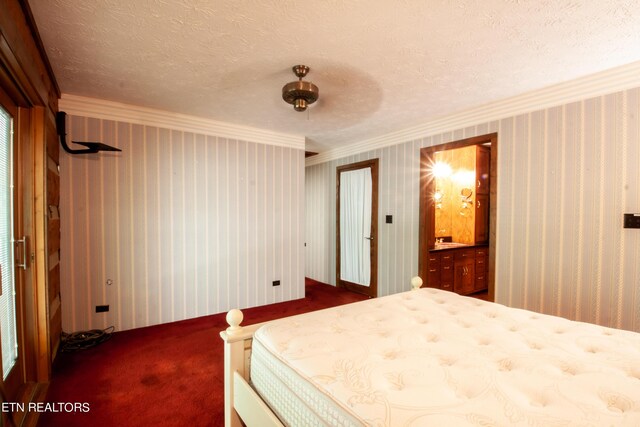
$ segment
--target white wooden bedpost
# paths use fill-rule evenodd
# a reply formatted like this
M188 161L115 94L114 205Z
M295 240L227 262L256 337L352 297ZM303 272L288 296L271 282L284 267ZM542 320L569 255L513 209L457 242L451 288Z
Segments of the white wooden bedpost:
M243 315L241 311L237 309L233 309L227 313L226 320L230 326L224 331L219 334L224 341L224 384L225 400L224 405L225 423L225 427L241 427L242 423L237 413L234 409L234 403L233 399L234 393L234 372L238 372L244 376L244 348L245 344L244 339L234 340L233 338L242 332L242 328L240 325L243 319Z
M249 427L283 427L281 422L249 384L250 378L250 357L252 349L253 333L264 324L262 323L255 324L242 327L243 314L239 309L232 309L227 314L226 319L229 326L225 331L219 333L224 342L224 365L225 401L224 405L225 417L225 427L240 427L245 425Z
M411 281L412 290L419 290L423 283L423 280L418 276L416 276L412 278Z

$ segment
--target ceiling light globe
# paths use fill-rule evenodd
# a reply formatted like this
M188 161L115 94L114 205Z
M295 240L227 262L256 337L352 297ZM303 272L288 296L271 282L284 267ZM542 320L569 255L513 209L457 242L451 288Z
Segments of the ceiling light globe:
M297 98L294 102L294 107L295 111L301 112L306 110L307 106L307 102L306 100L301 98Z

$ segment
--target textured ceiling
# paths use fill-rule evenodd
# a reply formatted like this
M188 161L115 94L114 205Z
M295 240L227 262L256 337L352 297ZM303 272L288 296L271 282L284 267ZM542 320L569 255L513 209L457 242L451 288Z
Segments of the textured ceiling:
M184 0L29 0L30 5L55 74L63 93L92 97L305 136L308 150L321 151L397 131L441 116L625 64L640 60L640 0L571 0L427 0L335 0L313 1L253 0L226 1ZM304 113L297 113L281 99L281 86L295 79L290 67L301 62L312 68L306 79L320 87L320 100Z

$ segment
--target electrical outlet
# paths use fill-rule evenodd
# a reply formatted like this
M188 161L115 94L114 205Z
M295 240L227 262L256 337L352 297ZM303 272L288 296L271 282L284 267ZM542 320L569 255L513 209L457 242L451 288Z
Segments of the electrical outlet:
M97 305L96 308L96 313L107 312L109 311L109 305Z
M624 222L623 227L626 228L636 228L636 229L640 228L640 213L633 213L635 214L627 213L629 214L624 214Z
M272 286L280 286L280 280L276 280L272 282Z

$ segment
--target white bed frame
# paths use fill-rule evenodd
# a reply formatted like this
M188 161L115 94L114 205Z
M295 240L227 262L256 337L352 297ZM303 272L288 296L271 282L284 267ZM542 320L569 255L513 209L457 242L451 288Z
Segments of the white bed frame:
M261 323L248 326L240 326L244 316L239 309L232 309L227 313L226 320L230 327L219 333L224 342L225 423L226 427L256 426L261 427L284 427L281 422L268 406L249 384L251 371L250 362L253 335L257 329L266 323ZM415 276L411 281L412 291L420 288L423 282L421 278Z

